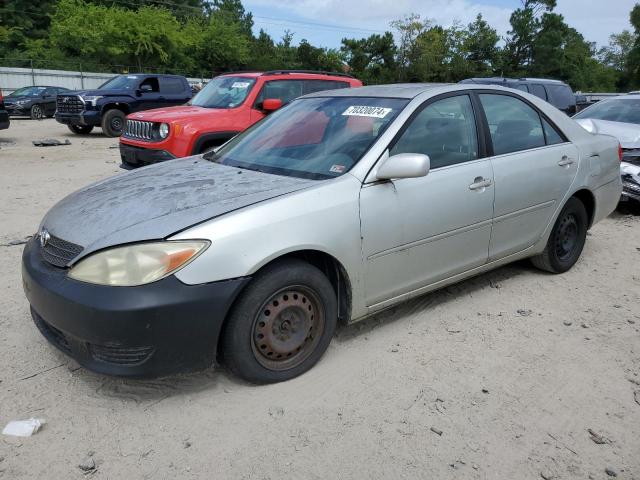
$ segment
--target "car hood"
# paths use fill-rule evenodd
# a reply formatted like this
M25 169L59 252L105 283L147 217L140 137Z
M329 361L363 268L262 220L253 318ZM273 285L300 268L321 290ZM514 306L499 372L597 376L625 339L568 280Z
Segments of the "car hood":
M611 135L617 138L624 149L633 149L640 148L640 125L629 123L611 121L594 119L577 119L576 121L584 128L588 131L595 133Z
M166 238L172 234L198 223L253 204L311 186L317 181L274 175L231 167L214 163L197 156L169 161L135 170L98 182L69 195L54 206L46 215L41 224L50 234L83 247L83 252L73 262L96 250L120 244Z
M148 110L129 115L129 119L142 120L156 122L162 122L169 123L173 122L196 121L201 118L209 120L216 118L220 118L225 117L229 110L221 109L214 109L195 106L186 105L163 108Z
M133 92L129 90L123 89L118 90L106 89L97 89L95 90L86 90L70 91L58 94L61 95L69 95L92 96L131 96Z

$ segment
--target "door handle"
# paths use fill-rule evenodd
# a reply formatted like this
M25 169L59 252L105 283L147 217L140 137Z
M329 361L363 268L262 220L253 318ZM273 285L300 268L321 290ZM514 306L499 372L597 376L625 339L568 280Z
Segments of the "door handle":
M565 155L562 158L558 163L558 165L564 167L564 166L568 166L574 163L574 160Z
M470 184L469 187L470 190L480 190L490 186L492 184L492 180L490 179L485 179L482 177L477 177L474 179L474 183Z

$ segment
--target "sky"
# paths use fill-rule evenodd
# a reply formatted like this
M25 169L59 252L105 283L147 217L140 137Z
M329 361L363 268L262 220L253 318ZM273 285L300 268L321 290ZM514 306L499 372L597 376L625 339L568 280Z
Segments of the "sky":
M509 18L512 11L521 5L520 0L243 0L244 8L253 13L256 32L261 28L268 32L274 39L279 40L287 29L294 33L294 44L304 38L314 45L338 49L343 37L360 38L390 30L389 22L410 13L419 13L423 19L430 19L446 27L457 21L468 24L479 12L503 37L509 29ZM599 46L607 45L609 36L631 27L629 23L629 13L638 0L557 0L556 13L562 14L569 25L575 28L590 42L595 42Z

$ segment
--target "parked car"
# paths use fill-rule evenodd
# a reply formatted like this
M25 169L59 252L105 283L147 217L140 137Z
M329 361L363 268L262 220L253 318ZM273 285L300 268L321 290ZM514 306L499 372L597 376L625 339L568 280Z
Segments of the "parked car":
M549 79L529 78L522 78L516 79L500 77L492 77L490 78L474 78L462 80L460 83L471 83L478 84L497 85L515 89L530 93L550 103L560 110L570 116L576 113L576 98L570 86L562 81Z
M191 97L191 89L185 77L173 75L161 75L131 74L115 76L95 90L85 90L66 93L57 97L57 109L55 115L56 121L68 125L71 131L78 134L88 134L97 126L101 127L105 135L112 137L121 135L124 126L126 114L150 109L185 104Z
M218 356L236 375L255 383L280 382L304 373L319 360L332 339L337 322L354 322L403 301L519 259L531 257L535 266L557 274L571 269L582 252L588 229L615 209L620 195L619 142L611 136L591 135L564 114L532 95L492 86L411 84L367 87L318 92L292 102L213 152L130 171L91 185L63 199L48 212L23 252L23 283L35 323L48 340L89 369L115 375L151 375L205 368Z
M0 88L0 130L9 128L10 124L9 114L8 113L5 108L3 94L2 95L2 90Z
M48 117L53 117L56 109L56 98L58 94L69 92L67 88L51 86L28 86L16 90L5 97L5 105L10 115L15 116L27 116L35 120L39 120Z
M618 139L622 147L623 155L620 167L623 184L622 201L632 200L640 202L640 95L633 95L629 94L602 100L572 117L589 132L606 134L614 136Z
M318 91L362 86L362 82L345 74L287 70L277 71L227 74L216 77L211 81L185 106L153 110L130 115L127 119L127 126L120 140L120 150L123 166L130 168L205 152L220 145L263 118L268 114L302 95Z

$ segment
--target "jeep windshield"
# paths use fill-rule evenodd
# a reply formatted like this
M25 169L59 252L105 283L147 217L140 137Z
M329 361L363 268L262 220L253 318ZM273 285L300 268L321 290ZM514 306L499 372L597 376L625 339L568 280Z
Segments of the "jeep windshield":
M101 90L106 89L118 90L127 89L131 89L136 88L140 80L140 77L135 75L120 75L115 77L114 77L103 84L97 89Z
M211 108L226 109L238 107L246 98L255 83L255 79L246 77L234 76L223 76L212 79L200 92L198 92L189 103L192 105L207 108Z
M407 104L408 100L400 99L357 97L338 97L324 98L314 97L294 101L288 106L277 111L236 137L215 153L206 154L204 158L221 164L273 174L320 180L337 177L349 171L368 150Z

